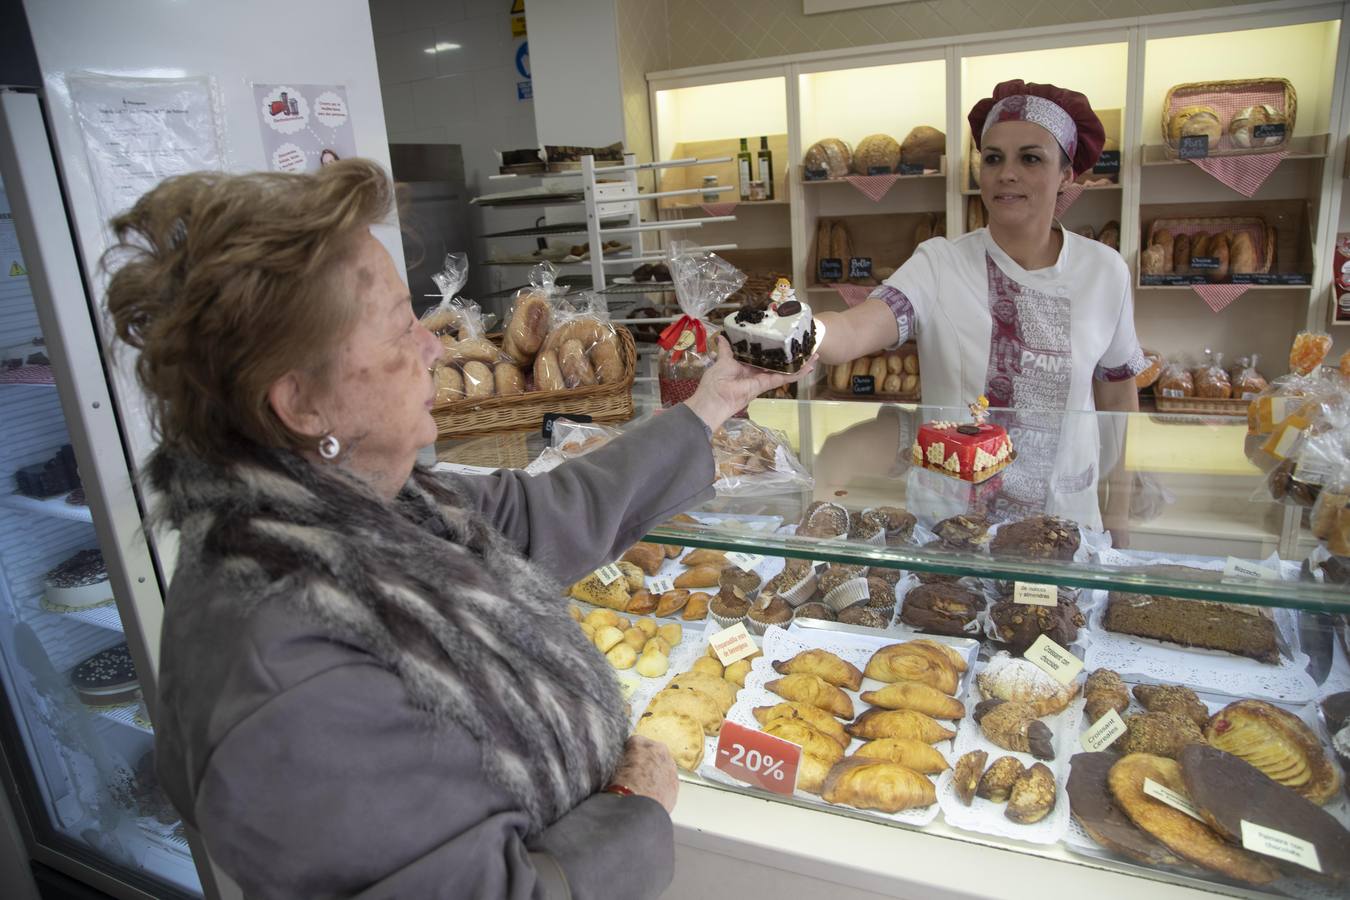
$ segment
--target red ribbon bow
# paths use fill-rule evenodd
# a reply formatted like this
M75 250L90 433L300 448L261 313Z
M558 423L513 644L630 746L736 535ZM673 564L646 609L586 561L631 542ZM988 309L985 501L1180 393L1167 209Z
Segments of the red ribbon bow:
M691 341L681 341L681 336L687 332L692 334L692 345L700 353L707 353L707 331L703 322L695 317L685 315L665 328L658 339L659 346L671 352L671 359L677 362L690 346Z

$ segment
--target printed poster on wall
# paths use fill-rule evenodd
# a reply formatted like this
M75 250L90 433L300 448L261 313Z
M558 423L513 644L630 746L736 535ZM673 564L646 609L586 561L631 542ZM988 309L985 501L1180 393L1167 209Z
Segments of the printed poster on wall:
M133 205L136 200L167 177L194 171L224 168L218 113L211 81L207 76L158 79L73 75L66 80L86 150L93 182L104 221Z
M260 119L260 131L269 169L282 172L312 172L327 164L356 155L355 136L344 85L282 84L254 84L253 89Z

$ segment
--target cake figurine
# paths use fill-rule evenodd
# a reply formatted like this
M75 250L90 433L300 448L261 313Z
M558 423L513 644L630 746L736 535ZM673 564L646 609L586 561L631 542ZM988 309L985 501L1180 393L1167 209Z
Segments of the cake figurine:
M973 421L967 424L945 421L935 421L921 426L912 450L913 461L917 465L972 483L980 483L1002 470L1015 459L1016 455L1006 431L1003 427L988 423L988 399L983 396L969 406Z
M798 299L788 279L780 277L771 293L767 304L750 302L724 320L723 325L735 357L739 361L756 367L789 374L798 372L814 351L816 343L815 325L810 307Z

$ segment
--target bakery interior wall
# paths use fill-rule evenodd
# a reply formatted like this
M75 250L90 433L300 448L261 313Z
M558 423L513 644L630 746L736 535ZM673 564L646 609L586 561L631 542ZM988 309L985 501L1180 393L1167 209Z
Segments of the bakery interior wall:
M536 145L534 101L518 98L516 53L523 39L512 37L511 0L369 0L389 143L459 145L462 155L466 193L469 198L493 189L487 177L497 172L499 150ZM469 246L444 249L468 251L474 263L484 258L485 244L478 236L486 232L529 227L539 214L529 210L485 210L466 206L463 212ZM519 270L472 266L467 295L482 295L524 280ZM533 249L533 239L494 240L492 249L508 252ZM410 285L414 294L435 290L434 284ZM423 251L440 257L446 251L429 245ZM404 240L414 253L413 242Z
M670 69L802 53L1024 28L1031 28L1249 4L1262 0L1081 0L1077 2L1048 2L1044 0L934 0L886 5L842 12L804 15L802 0L667 0Z

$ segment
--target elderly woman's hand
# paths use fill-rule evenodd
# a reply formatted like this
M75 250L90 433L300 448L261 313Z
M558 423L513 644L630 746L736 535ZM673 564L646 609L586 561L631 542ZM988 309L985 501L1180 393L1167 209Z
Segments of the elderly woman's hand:
M731 348L724 336L718 335L718 360L704 372L694 395L685 403L715 432L727 419L747 406L751 400L782 385L799 381L814 369L816 357L811 357L798 373L791 375L778 374L743 365L734 359Z
M675 764L669 751L664 744L639 735L632 735L628 739L614 776L615 783L629 789L635 794L648 797L657 801L669 812L673 811L679 787Z

